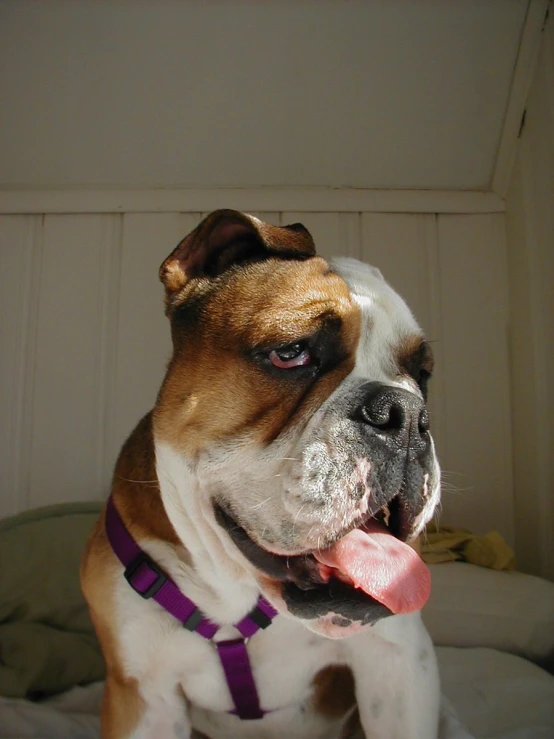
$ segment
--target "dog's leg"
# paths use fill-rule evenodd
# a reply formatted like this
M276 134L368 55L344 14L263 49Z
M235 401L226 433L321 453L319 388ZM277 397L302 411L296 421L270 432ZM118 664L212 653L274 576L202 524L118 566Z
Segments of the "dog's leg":
M148 702L140 695L137 682L133 680L120 680L108 674L103 698L101 723L102 727L102 739L191 739L191 727L186 714L184 697L175 694L170 700L159 699Z
M366 739L437 739L440 695L438 671L433 645L418 615L387 618L374 627L375 631L347 640L351 649L351 664L355 676L356 694L362 725Z
M102 516L96 524L84 555L81 571L81 577L83 592L89 605L90 615L105 658L107 673L102 705L101 724L101 739L187 739L191 737L190 723L187 716L186 700L178 686L167 677L165 684L163 673L156 677L151 671L142 677L140 682L125 669L126 660L122 650L121 634L116 627L117 621L113 596L119 582L125 593L128 586L122 579L120 568L113 553L106 545L104 520ZM139 650L142 645L135 639L133 650Z

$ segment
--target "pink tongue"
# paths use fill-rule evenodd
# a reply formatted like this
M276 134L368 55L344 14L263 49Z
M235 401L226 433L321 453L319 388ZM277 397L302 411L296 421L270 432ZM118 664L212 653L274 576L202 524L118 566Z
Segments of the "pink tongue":
M388 533L385 527L371 520L363 529L355 529L326 550L314 553L314 557L322 564L338 570L337 577L360 589L387 607L394 614L408 613L421 609L430 595L431 581L429 570L414 550Z

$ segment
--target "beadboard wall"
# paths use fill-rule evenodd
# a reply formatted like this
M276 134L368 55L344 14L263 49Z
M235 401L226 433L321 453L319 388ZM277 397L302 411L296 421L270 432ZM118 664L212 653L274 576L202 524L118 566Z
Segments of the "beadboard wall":
M524 123L515 154L515 161L506 200L506 223L511 319L510 345L513 428L516 541L520 568L554 579L554 388L552 380L554 373L554 43L554 16L552 12L544 29L537 66L528 97Z
M3 378L0 388L0 467L3 477L0 516L49 503L105 498L117 450L138 419L152 406L171 349L157 272L160 263L178 241L196 225L203 215L202 211L171 212L146 198L95 193L91 196L106 212L69 212L63 194L49 204L48 213L23 213L0 216L0 350ZM302 221L312 232L321 255L345 254L376 264L413 309L433 345L437 366L430 403L435 437L445 476L442 520L483 532L494 527L513 542L512 458L507 335L508 306L503 213L437 212L406 213L351 210L344 207L350 196L337 190L318 213L308 195L274 199L275 207L269 211L249 211L274 224ZM484 194L479 202L485 212L494 201ZM282 210L294 201L298 209ZM344 209L333 209L332 202L341 203ZM47 209L37 201L37 211ZM126 203L127 211L116 213Z
M495 527L515 546L518 568L554 579L554 213L554 22L546 17L549 0L452 4L451 14L437 13L431 2L425 10L366 4L344 14L341 3L289 3L264 2L252 16L252 3L219 4L219 53L203 56L203 33L213 35L213 15L200 3L140 3L130 18L124 0L109 3L11 0L2 4L0 57L11 72L1 81L7 119L0 147L0 516L59 501L105 497L116 452L138 418L152 405L169 353L169 338L157 265L206 212L223 206L253 212L274 222L303 221L313 232L322 254L350 254L376 264L409 302L433 344L438 363L430 402L435 436L444 473L442 521L483 532ZM282 27L287 38L304 38L283 48L280 34L251 33L253 27ZM337 97L329 109L329 84ZM203 58L199 85L196 60Z

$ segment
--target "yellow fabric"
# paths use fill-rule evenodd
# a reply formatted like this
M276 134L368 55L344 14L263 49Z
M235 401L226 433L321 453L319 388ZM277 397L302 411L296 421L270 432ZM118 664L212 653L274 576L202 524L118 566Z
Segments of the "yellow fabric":
M426 534L422 538L422 558L426 563L431 564L461 560L476 565L497 570L515 570L515 556L513 551L497 531L491 531L483 536L478 536L465 529L446 526L437 527L434 523L427 527Z

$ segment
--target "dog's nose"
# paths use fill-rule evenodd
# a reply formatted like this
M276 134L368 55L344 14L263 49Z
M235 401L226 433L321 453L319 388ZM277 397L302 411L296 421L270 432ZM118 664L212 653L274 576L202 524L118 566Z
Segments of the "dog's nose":
M428 449L429 441L429 417L424 401L416 395L403 389L374 382L364 386L364 393L363 400L358 409L359 419L373 428L378 435L389 445L406 448L419 455Z

